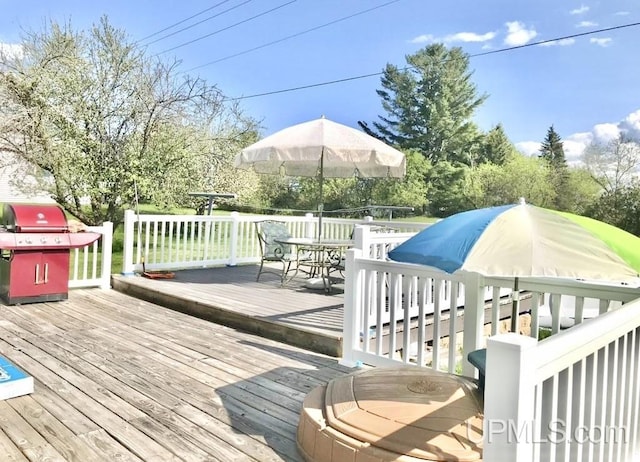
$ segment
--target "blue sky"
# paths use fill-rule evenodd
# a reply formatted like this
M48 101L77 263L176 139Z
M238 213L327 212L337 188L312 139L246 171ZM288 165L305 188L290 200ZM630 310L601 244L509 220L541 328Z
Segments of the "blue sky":
M406 56L435 41L443 41L451 46L460 46L470 55L608 28L640 22L640 3L636 0L543 0L520 2L509 0L462 1L389 0L197 0L181 2L161 0L107 0L0 1L3 12L0 18L0 43L9 44L19 41L21 30L41 29L46 20L69 21L77 29L87 28L105 13L116 27L125 29L132 39L147 45L150 53L181 60L181 69L204 77L230 97L246 97L241 102L246 112L262 122L265 135L294 124L324 116L341 123L356 127L358 119L371 122L384 113L375 90L381 88L379 75L341 83L248 98L255 95L380 72L388 62L404 67ZM640 132L640 62L637 58L640 35L640 25L585 36L471 58L470 63L479 92L490 95L474 119L484 131L501 122L509 138L524 152L533 153L552 123L565 141L568 158L575 159L590 140L615 136L621 128ZM156 35L149 36L207 9L204 13Z

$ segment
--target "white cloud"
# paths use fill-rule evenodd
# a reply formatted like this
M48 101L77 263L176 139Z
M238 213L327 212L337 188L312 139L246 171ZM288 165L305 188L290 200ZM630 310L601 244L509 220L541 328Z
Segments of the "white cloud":
M584 132L571 135L561 141L563 141L563 148L565 153L565 157L569 165L576 165L580 163L582 155L585 149L593 140L593 134L590 132Z
M418 36L410 40L410 43L414 43L418 44L423 43L430 43L438 41L436 39L433 35L429 34L424 34L419 36Z
M620 122L619 127L621 131L634 138L640 138L640 109L628 115L624 120Z
M23 57L23 48L21 44L4 43L0 42L0 55L6 56L8 59L19 58Z
M541 143L532 141L527 141L523 142L515 143L516 148L522 153L528 156L533 156L538 155L541 147Z
M569 46L574 44L575 43L575 39L571 38L565 38L567 39L554 40L546 42L539 44L542 46Z
M489 32L482 34L471 32L457 32L459 33L452 34L442 37L436 37L430 34L421 35L411 40L410 43L432 43L434 42L451 43L461 42L465 43L474 42L486 42L491 40L496 37L496 32Z
M590 7L585 5L581 5L580 7L572 10L570 12L571 15L580 15L585 13L589 11L590 9Z
M512 21L505 24L507 28L507 35L505 38L504 43L508 46L519 46L523 45L527 43L537 36L537 32L533 28L527 29L525 25L518 21Z
M619 11L613 14L616 16L626 16L630 14L630 12L628 11Z
M606 47L612 44L612 39L610 38L590 38L590 43L595 44L602 47Z
M593 27L598 26L598 23L597 23L593 21L582 21L577 24L576 23L576 27L580 28Z
M491 40L496 36L496 32L488 32L483 34L479 34L471 32L462 32L446 36L444 39L445 42L485 42Z
M618 137L620 132L619 124L609 123L602 123L594 126L592 130L593 135L595 140L600 141L606 143Z
M622 133L634 138L640 137L640 108L630 114L620 121L616 123L602 123L594 125L590 131L575 133L562 139L565 156L569 165L579 165L581 162L581 158L587 146L593 142L607 143L616 138ZM537 155L540 148L540 142L532 141L524 141L515 143L516 148L524 154L530 156Z

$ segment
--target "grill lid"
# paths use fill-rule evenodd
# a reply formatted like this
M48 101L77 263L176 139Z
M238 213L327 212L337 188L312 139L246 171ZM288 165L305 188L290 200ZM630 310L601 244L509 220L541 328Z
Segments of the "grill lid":
M68 232L68 224L64 212L60 206L53 204L5 204L3 212L3 224L7 231L19 233L30 232Z

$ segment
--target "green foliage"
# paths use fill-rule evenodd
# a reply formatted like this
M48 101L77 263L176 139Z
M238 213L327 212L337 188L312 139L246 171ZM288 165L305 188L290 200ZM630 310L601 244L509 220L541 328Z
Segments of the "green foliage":
M615 192L611 191L605 191L591 206L587 211L587 215L618 227L627 231L635 235L640 236L640 183L636 180L625 186L618 188Z
M486 134L479 149L476 161L476 163L490 163L498 165L502 165L513 157L518 154L516 148L507 137L501 124L498 124Z
M369 204L380 205L385 205L406 206L413 207L415 211L425 212L428 202L427 185L425 181L432 167L430 163L420 153L413 151L406 153L407 171L405 176L402 180L394 179L382 179L374 182L370 194Z
M328 216L350 216L354 214L349 211L372 205L390 205L408 207L413 207L418 210L422 210L426 204L426 194L425 177L430 165L418 152L407 153L407 175L403 178L325 178L323 187L324 209ZM318 179L314 177L298 177L294 178L275 175L262 175L261 182L262 195L260 205L263 209L294 210L298 213L309 212L315 213L318 209L319 191Z
M557 192L563 195L562 200L555 201L562 206L562 210L581 215L585 215L591 210L601 191L600 187L586 168L582 167L578 168L568 168L566 172L566 178L562 189Z
M563 143L559 134L555 130L553 124L548 130L547 134L541 145L539 157L550 163L550 164L555 170L567 168L567 164L564 151Z
M555 198L553 204L554 209L566 211L571 211L573 206L572 197L571 184L569 180L569 174L562 141L560 136L555 130L553 124L548 130L547 134L541 145L539 157L543 160L548 163L551 168L551 179L555 193Z
M465 185L465 194L468 199L471 208L479 208L513 203L517 203L521 197L529 203L544 207L552 207L555 196L552 180L552 171L547 163L537 158L528 157L517 153L501 166L489 163L483 164L469 170Z
M553 334L551 329L549 328L540 328L538 331L538 341L541 341L552 336Z
M468 210L474 208L472 203L467 200L464 193L466 178L469 168L465 165L458 163L452 163L448 161L439 161L432 166L427 177L429 205L428 207L429 215L437 217L445 217L461 211Z
M454 163L470 164L474 150L479 147L481 135L472 121L474 111L486 100L486 95L478 95L469 70L469 57L458 47L449 49L441 44L434 44L406 57L408 67L402 69L390 64L386 66L381 81L382 89L377 91L382 101L383 108L387 115L379 117L380 121L374 123L371 129L366 122L358 122L366 132L402 149L418 151L433 163L445 160Z
M19 157L24 172L35 167L46 174L41 177L44 188L68 211L89 225L120 220L123 206L133 203L136 188L140 197L162 206L188 202L187 192L215 187L220 169L229 164L232 153L255 134L255 122L244 117L237 106L225 103L220 92L202 80L177 73L177 62L168 63L146 56L143 49L128 40L124 32L114 28L105 17L89 31L76 32L67 24L51 23L48 29L26 35L22 42L23 55L2 56L0 79L0 148Z

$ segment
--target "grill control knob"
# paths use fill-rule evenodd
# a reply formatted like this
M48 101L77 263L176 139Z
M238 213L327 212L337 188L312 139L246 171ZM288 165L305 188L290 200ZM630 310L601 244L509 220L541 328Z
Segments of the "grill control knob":
M56 237L55 239L55 243L58 244L60 244L62 242L60 238L61 237Z
M48 241L47 240L45 237L41 237L40 240L41 243L44 244Z
M25 243L27 244L31 244L32 242L30 238L25 238Z

